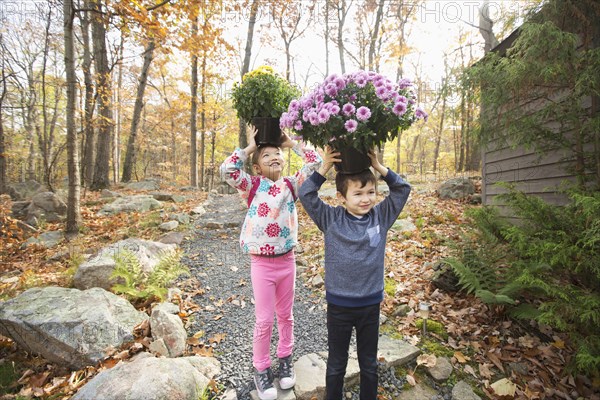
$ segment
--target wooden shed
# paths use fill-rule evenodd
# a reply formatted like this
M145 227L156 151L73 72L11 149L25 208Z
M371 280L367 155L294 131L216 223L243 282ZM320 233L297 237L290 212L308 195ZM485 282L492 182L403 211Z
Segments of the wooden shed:
M581 175L581 159L577 159L583 150L587 156L584 171L590 185L598 185L600 150L600 132L588 134L584 143L576 143L572 131L566 130L560 125L554 127L561 132L566 143L573 142L573 146L558 146L550 148L532 143L525 145L518 143L502 134L507 127L500 123L490 128L491 132L482 143L482 202L487 205L496 205L503 209L501 202L494 198L505 190L498 182L514 183L517 189L526 193L538 196L550 204L562 205L568 201L568 197L561 191L565 184L575 184ZM530 92L536 92L537 96L523 96L505 109L516 106L532 111L539 110L551 102L560 102L565 96L564 88L533 87ZM599 98L591 95L582 97L580 102L583 119L598 116ZM491 51L502 57L506 57L507 50L511 48L521 33L521 29L518 29ZM591 46L596 49L600 47L599 23L592 31L592 39L586 36L587 50ZM482 109L482 113L486 112L494 115L493 119L503 112L503 107L497 107L486 110ZM552 126L555 122L550 116L546 125ZM582 32L574 32L583 36ZM487 90L482 86L482 91ZM591 34L587 30L586 35ZM541 91L544 95L540 96Z

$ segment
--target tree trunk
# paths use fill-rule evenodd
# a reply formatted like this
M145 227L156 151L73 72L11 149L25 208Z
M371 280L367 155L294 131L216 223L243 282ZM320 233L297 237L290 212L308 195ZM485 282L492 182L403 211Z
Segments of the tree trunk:
M241 79L249 70L253 40L254 29L256 21L256 16L258 12L259 2L258 0L254 0L252 3L250 13L248 24L247 32L247 36L243 63L241 73ZM247 147L248 143L246 135L246 125L240 118L239 125L239 135L238 139L239 147L243 148Z
M94 93L92 71L92 62L89 33L90 27L89 11L81 11L81 24L83 53L82 70L84 78L85 94L84 117L84 139L82 169L83 181L88 188L91 185L93 177L95 134L93 123L94 103ZM84 1L84 7L89 10L89 1Z
M201 68L202 72L201 97L201 126L200 155L200 187L204 189L205 183L205 147L206 125L206 83L207 79L206 68L207 55L204 51Z
M383 11L385 0L379 0L374 29L371 35L369 43L368 64L369 70L375 70L375 54L376 42L378 38L379 34L379 28L383 15Z
M479 30L484 40L484 53L486 54L491 51L491 49L498 45L499 43L493 31L493 22L489 15L489 0L484 0L479 13Z
M151 38L145 49L144 57L144 61L139 80L139 85L137 91L136 99L133 113L129 138L123 167L122 182L131 182L132 171L135 167L136 159L136 141L141 114L143 106L144 96L146 86L148 77L148 72L153 58L153 54L156 44L155 39Z
M5 67L4 62L4 58L2 58L2 64L0 72L0 82L2 85L2 91L0 94L0 194L7 193L7 155L6 150L4 129L3 122L3 102L7 92L6 81ZM0 45L2 40L2 36L0 34Z
M338 5L337 11L338 15L338 20L337 41L338 51L340 60L341 72L343 75L345 72L345 65L344 42L343 29L347 12L346 7L346 0L341 0L341 5Z
M101 0L91 0L91 4L94 10L92 17L92 30L94 57L96 77L96 88L99 120L98 123L98 139L96 145L96 156L91 190L99 190L110 187L109 174L110 147L114 123L111 103L112 93L110 73L106 45L106 32L102 10L102 4Z
M325 76L329 76L329 16L330 0L325 0L325 33L324 37L325 41L325 57L326 69Z
M77 131L75 124L76 89L75 59L73 25L74 17L72 0L63 0L64 30L64 58L66 75L67 93L66 116L67 143L68 186L67 215L65 232L68 234L77 234L81 223L80 206L80 185L79 162Z
M190 185L194 187L198 186L197 152L197 101L198 79L198 57L195 53L192 54L191 67L191 94L190 139ZM193 13L192 30L192 37L197 37L198 33L198 18L197 13Z

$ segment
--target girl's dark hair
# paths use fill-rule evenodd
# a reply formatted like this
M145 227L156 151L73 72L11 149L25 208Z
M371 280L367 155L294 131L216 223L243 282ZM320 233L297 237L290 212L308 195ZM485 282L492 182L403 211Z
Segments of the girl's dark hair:
M259 158L265 148L278 148L279 150L279 147L274 145L268 144L264 144L266 145L259 145L252 155L251 161L253 165L255 164L259 164Z
M349 181L360 182L362 189L365 185L370 182L376 185L376 177L369 168L359 173L351 174L337 173L335 179L336 186L336 190L342 194L345 197L347 193Z

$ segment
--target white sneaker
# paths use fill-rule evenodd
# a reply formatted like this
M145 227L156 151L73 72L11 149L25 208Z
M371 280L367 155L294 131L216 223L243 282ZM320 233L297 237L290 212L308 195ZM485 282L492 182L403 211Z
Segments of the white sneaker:
M277 391L273 384L274 379L273 374L270 368L263 371L259 371L255 369L254 376L254 381L257 391L260 400L277 400Z
M279 384L281 388L285 390L290 389L295 385L296 381L296 377L292 362L292 356L290 355L287 357L279 359Z

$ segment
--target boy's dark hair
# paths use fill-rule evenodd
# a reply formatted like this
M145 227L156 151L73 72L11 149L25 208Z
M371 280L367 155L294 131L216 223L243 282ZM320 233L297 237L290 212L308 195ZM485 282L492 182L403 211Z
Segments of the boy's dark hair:
M259 164L259 158L265 148L276 148L280 149L279 147L274 145L269 144L265 144L263 145L259 145L255 151L253 152L251 160L252 164Z
M337 173L335 179L336 186L336 190L342 194L345 198L348 188L348 182L351 181L360 182L362 189L365 185L370 182L376 185L376 177L370 169L367 169L359 173L351 174Z

